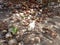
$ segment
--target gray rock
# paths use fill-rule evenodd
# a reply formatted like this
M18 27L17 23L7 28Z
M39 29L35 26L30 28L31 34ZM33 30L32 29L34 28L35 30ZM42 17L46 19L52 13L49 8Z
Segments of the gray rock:
M17 45L17 40L16 39L12 39L10 40L9 40L8 44L11 45Z
M4 36L7 38L12 37L12 34L10 33L8 33Z

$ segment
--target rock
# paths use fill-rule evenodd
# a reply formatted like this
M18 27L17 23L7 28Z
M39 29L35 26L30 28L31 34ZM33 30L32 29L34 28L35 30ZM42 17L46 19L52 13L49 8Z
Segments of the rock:
M24 43L23 42L19 42L18 45L24 45Z
M7 38L11 38L12 36L12 34L10 33L8 33L4 36Z
M6 30L1 31L4 33L5 33L8 31Z
M29 14L28 19L31 19L32 16L30 15Z
M19 12L20 16L24 17L24 13L20 13Z
M18 45L23 45L20 43L18 43Z
M18 13L14 14L18 17L20 17L20 15Z
M39 37L35 37L35 43L40 43L40 38Z
M16 39L12 39L10 40L9 40L8 44L11 45L17 45L17 43Z
M28 30L34 30L35 26L35 20L33 21L29 24L29 26Z
M2 34L4 35L9 31L6 30L2 30Z
M30 9L30 13L33 14L34 12L34 10L32 9Z
M40 9L40 12L42 12L42 9Z

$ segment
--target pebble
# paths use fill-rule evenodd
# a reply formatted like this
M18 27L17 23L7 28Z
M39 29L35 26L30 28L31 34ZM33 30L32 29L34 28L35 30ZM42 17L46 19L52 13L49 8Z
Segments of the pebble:
M34 30L35 26L35 20L33 21L29 24L29 26L28 30Z
M18 43L18 45L23 45L20 43Z
M8 41L8 44L11 45L17 45L17 40L16 39L12 39Z
M38 43L40 43L40 38L39 37L35 37L35 41Z
M12 36L12 34L10 33L8 33L4 36L7 38L11 38Z
M20 16L24 17L24 13L20 13L19 12Z

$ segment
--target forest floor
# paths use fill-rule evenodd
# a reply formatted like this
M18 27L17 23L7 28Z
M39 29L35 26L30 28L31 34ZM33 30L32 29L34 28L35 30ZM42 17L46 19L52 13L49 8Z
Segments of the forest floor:
M41 37L43 38L42 41L41 40L40 45L60 45L60 16L55 16L57 15L53 16L52 18L48 18L44 21L47 21L47 23L43 22L44 23L39 23L36 25L40 25L44 27L44 26L52 26L53 25L53 27L51 29L55 31L56 31L57 35L57 36L54 40L54 37L51 41L48 37L47 39L46 37L44 34L40 34L40 35L44 35L44 36ZM8 21L6 22L10 23L10 20L7 18L10 18L9 15L10 12L9 12L5 10L0 10L0 20L4 21L5 20L7 19ZM2 37L0 36L1 39L0 40L5 40L1 38ZM59 9L60 11L60 9L59 7L58 11ZM54 22L56 24L53 24ZM57 9L55 10L56 11L57 11ZM55 14L54 12L53 14ZM28 43L27 45L29 45ZM12 14L12 16L13 16L13 15ZM23 25L23 27L24 27L24 26ZM51 27L49 27L49 28L50 28ZM7 31L7 33L8 33L8 32ZM0 35L1 35L1 34L0 33ZM15 37L16 37L16 36L15 35ZM6 40L7 40L7 39L6 38ZM25 40L26 40L26 39L25 38ZM3 43L3 45L4 45L4 44ZM38 44L37 43L37 45L38 45Z

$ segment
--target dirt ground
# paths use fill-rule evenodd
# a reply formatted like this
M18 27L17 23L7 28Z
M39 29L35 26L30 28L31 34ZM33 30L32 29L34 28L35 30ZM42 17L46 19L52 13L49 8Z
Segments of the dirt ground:
M51 18L47 18L48 21L48 23L43 23L43 24L40 24L44 26L46 25L50 26L50 24L53 25L51 22L55 23L54 27L52 29L55 29L56 32L57 32L57 37L55 39L52 39L52 41L48 39L45 36L43 36L43 41L40 42L40 45L60 45L60 16L55 16ZM9 12L5 10L0 10L0 20L4 20L6 19L9 18L8 14L9 15ZM58 10L60 10L59 8ZM57 9L56 9L57 12ZM52 42L52 41L54 41ZM38 45L38 44L37 45Z

